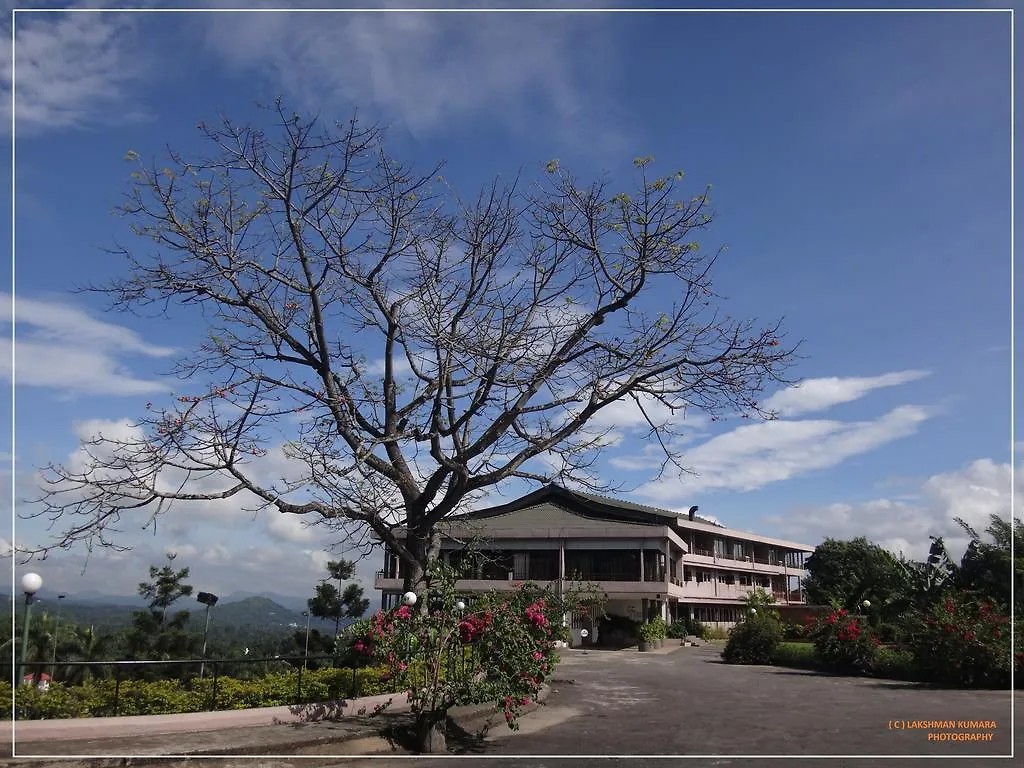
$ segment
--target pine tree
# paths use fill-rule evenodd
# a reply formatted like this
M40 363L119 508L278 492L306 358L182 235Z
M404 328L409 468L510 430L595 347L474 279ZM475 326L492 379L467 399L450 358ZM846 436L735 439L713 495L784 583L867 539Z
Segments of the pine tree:
M307 601L310 614L318 618L335 620L335 638L338 634L342 618L360 618L369 607L369 600L365 599L362 586L353 583L343 587L343 583L353 578L355 571L355 563L347 560L327 562L328 577L338 582L337 587L326 579L315 587L315 596Z
M187 567L175 571L174 564L176 553L167 553L167 562L163 567L149 566L150 581L138 584L138 594L148 600L148 610L133 613L133 629L128 638L130 651L137 658L166 659L188 655L196 639L185 629L191 612L186 610L178 611L169 616L168 610L180 599L192 595L193 587L185 582L191 570Z

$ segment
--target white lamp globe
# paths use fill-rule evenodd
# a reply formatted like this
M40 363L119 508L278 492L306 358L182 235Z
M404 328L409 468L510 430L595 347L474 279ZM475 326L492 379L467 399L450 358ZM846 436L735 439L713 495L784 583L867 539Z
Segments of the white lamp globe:
M466 606L464 602L460 600L461 601L457 601L455 605L456 609L460 611L464 610Z
M417 600L417 596L414 592L410 591L403 594L403 603L408 606L416 605Z
M869 600L864 600L862 604L863 608L870 608L871 604Z
M43 582L41 577L35 573L26 573L21 580L21 585L24 592L30 595L35 594L41 587Z
M757 610L752 608L750 611L750 612L752 615L756 615L757 614Z

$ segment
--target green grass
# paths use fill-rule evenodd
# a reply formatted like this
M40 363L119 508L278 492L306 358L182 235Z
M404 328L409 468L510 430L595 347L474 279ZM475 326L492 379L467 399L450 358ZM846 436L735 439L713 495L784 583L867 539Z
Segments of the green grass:
M815 656L813 643L788 641L779 644L772 661L773 665L805 669L820 669L821 665Z

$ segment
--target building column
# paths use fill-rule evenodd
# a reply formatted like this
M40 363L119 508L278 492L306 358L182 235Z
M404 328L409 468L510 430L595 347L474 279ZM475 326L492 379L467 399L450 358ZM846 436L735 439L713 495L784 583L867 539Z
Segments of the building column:
M558 593L560 598L564 601L566 572L565 569L565 540L559 541L558 562L558 582L559 586ZM569 614L565 613L562 617L562 626L569 626L570 618Z
M639 581L644 582L644 550L642 545L639 551L639 558L640 572Z

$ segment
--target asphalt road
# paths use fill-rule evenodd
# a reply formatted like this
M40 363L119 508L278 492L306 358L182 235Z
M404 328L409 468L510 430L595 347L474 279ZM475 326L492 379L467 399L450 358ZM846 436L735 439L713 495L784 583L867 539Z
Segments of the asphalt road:
M934 759L915 760L911 756L960 756L965 766L1007 766L1011 747L1010 694L1006 691L945 690L890 681L823 675L790 669L723 665L716 648L683 648L668 655L605 651L567 652L557 671L547 706L521 720L521 732L511 733L501 724L482 747L466 747L466 756L485 757L484 765L505 768L671 764L670 756L702 756L706 759L677 761L689 765L738 766L748 764L805 768L812 766L934 766ZM336 765L407 766L407 762L383 758L342 761ZM465 759L431 758L430 765L467 765ZM976 733L991 740L959 741L949 734ZM812 756L859 756L855 759L816 759ZM978 721L982 724L966 725L957 721ZM927 721L943 721L936 725L922 725Z

